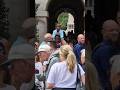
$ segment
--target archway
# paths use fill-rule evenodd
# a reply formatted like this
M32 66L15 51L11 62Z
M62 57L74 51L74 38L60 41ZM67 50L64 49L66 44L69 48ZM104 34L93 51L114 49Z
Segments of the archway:
M49 12L48 23L48 32L52 33L52 31L53 31L55 27L55 23L57 22L58 15L63 12L67 12L72 14L74 16L75 22L75 31L76 37L79 33L83 33L84 27L84 19L83 15L84 11L84 4L82 0L76 0L76 2L73 0L67 0L63 1L59 0L51 0L48 4L47 11Z

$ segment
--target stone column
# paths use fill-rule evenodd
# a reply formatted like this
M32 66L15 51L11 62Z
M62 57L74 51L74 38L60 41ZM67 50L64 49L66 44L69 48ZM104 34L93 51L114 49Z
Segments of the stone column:
M40 41L39 39L40 43L44 40L44 36L47 31L47 22L48 12L46 11L39 11L36 13L36 17L38 21L37 27L39 35Z
M21 26L23 22L28 16L28 0L5 0L6 6L7 7L9 8L9 15L8 16L9 26L10 40L13 41L15 40L18 35L19 31L21 30Z

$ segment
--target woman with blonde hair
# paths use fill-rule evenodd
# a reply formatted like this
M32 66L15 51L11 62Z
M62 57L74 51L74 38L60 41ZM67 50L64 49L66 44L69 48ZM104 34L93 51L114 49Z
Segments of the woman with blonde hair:
M76 90L77 74L77 68L76 58L71 47L68 45L64 45L60 47L59 54L60 58L60 62L54 64L51 68L50 72L48 76L47 82L47 86L49 89L56 90ZM81 75L81 80L83 83L84 85L85 83L85 75L84 75L85 73L81 67L80 65L78 68L80 69Z

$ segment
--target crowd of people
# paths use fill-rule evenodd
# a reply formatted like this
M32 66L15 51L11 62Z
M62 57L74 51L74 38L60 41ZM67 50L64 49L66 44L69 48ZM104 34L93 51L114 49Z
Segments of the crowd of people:
M35 40L35 27L37 22L36 22L35 18L29 18L24 21L22 25L22 29L18 36L16 40L11 44L5 39L1 37L0 40L0 90L116 90L120 90L120 66L119 68L120 62L120 11L119 13L118 11L116 20L114 20L110 19L103 22L102 28L101 32L103 36L103 40L95 46L92 46L91 42L87 36L87 34L85 37L85 33L81 34L78 35L76 40L77 42L78 43L74 43L71 41L71 37L65 35L64 30L61 29L61 26L58 22L55 26L55 30L53 30L53 33L47 33L44 35L44 39L40 44L39 40ZM78 88L79 83L80 87ZM83 88L81 89L80 89L81 86Z
M97 75L97 78L96 78L99 82L95 84L98 84L93 86L98 86L102 89L93 89L95 90L120 90L120 81L119 83L120 79L119 76L120 68L116 65L120 65L119 61L120 59L119 60L120 54L120 46L119 42L120 38L120 23L119 19L120 15L118 11L116 20L111 19L104 21L101 28L102 28L101 32L103 37L102 40L103 41L99 43L92 49L93 50L89 52L90 56L88 55L85 56L88 57L88 60L86 57L86 63L87 63L89 59L89 63L90 62L95 66L93 67L97 70L90 71L93 72L95 74L92 76ZM93 77L91 79L87 79L86 82L87 85L87 80L90 80L88 85L90 85L90 83L95 83L90 81L94 81ZM88 76L91 76L92 74L93 73L89 73L89 71L88 71L85 72L89 74ZM85 50L87 51L92 50L88 48L88 49ZM87 71L88 69L87 64L86 64ZM89 44L88 42L88 46L91 46L89 45L90 43ZM92 90L92 89L88 89L91 90ZM87 41L89 42L89 40ZM89 64L88 66L90 66Z
M83 70L83 66L85 63L85 38L84 34L79 34L77 38L78 43L74 47L73 43L68 43L64 38L64 32L61 28L61 25L58 23L57 22L56 27L52 34L48 33L47 32L44 36L44 40L41 44L37 43L36 46L37 46L36 51L36 59L35 63L36 75L36 81L37 85L39 83L40 79L43 84L43 87L45 87L49 89L56 90L67 90L65 89L72 90L76 90L77 84L76 86L77 80L77 75L80 79L82 82L84 86L85 84L85 71ZM80 75L78 76L77 73L78 69L80 69ZM40 73L40 71L41 72L41 76ZM82 57L81 57L80 56L82 55ZM81 58L82 58L82 62L81 59ZM80 44L82 45L79 45ZM42 73L41 71L42 70Z

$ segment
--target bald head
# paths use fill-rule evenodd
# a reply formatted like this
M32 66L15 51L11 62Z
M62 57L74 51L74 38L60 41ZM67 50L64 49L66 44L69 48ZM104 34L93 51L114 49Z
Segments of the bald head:
M112 41L117 39L118 37L119 29L119 25L113 20L106 20L103 24L102 28L103 28L102 32L104 40L105 39L107 39L112 40Z
M79 34L77 38L78 42L79 43L84 44L85 42L85 36L83 34Z

